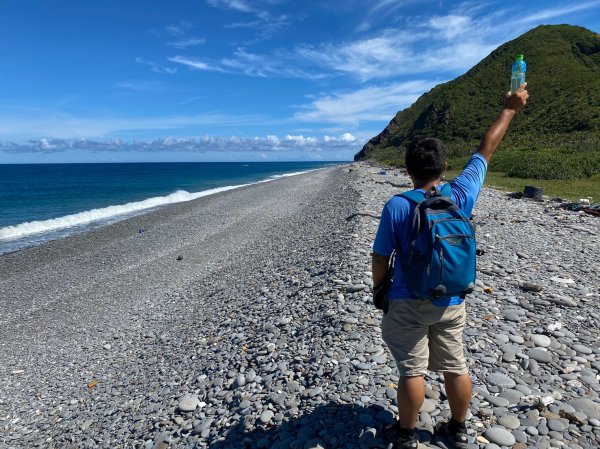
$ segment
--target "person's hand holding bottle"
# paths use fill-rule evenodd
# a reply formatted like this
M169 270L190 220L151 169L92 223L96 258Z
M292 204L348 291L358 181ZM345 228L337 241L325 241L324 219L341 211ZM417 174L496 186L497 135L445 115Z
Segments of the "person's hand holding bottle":
M511 95L510 91L504 102L504 109L513 110L516 115L526 103L529 96L528 92L526 89L528 83L524 82L515 93Z

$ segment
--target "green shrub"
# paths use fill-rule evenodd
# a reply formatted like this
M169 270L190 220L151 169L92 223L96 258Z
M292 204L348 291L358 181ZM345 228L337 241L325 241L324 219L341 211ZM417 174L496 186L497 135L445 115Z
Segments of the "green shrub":
M561 179L565 180L586 178L596 174L600 173L600 151L579 151L572 148L544 148L542 149L509 149L497 152L494 156L490 165L490 171L506 173L507 177L537 179Z

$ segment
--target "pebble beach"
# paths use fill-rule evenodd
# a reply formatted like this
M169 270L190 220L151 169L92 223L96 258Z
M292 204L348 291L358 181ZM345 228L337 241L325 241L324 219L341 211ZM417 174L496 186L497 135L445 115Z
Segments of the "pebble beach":
M164 208L82 234L0 256L0 448L272 448L277 449L388 448L384 428L394 420L397 374L396 365L380 337L381 312L371 306L371 247L382 206L390 196L410 188L409 178L401 170L387 169L365 163L351 163L229 191ZM475 389L469 416L472 449L521 448L596 448L600 446L600 220L594 216L562 209L557 201L516 199L499 190L483 188L474 212L479 247L477 290L467 297L466 353ZM430 372L425 401L417 422L422 447L445 447L445 442L432 441L433 427L450 416L441 376Z

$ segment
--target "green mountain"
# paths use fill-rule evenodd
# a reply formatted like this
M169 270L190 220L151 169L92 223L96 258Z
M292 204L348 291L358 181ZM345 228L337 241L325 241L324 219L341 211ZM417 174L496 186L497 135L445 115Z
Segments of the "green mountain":
M415 137L434 136L444 141L452 157L460 157L471 153L500 111L504 94L509 90L511 65L518 54L524 54L528 66L527 75L528 89L531 96L526 107L513 121L501 148L521 153L539 151L560 163L563 159L562 154L578 153L574 166L579 166L582 152L594 151L592 170L600 170L600 35L585 28L567 25L538 26L516 39L503 44L465 74L449 82L441 84L424 94L408 108L398 113L381 133L370 140L356 156L355 160L373 159L402 165L404 147ZM545 167L539 177L553 177L552 168ZM554 172L560 171L560 167L554 167Z

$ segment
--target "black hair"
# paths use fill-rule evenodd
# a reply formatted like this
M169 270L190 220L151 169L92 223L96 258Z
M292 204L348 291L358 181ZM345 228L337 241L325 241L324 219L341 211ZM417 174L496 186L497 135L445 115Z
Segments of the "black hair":
M445 170L445 160L446 150L441 140L434 138L417 138L411 142L407 149L405 159L406 170L417 180L423 182L428 182L440 178Z

